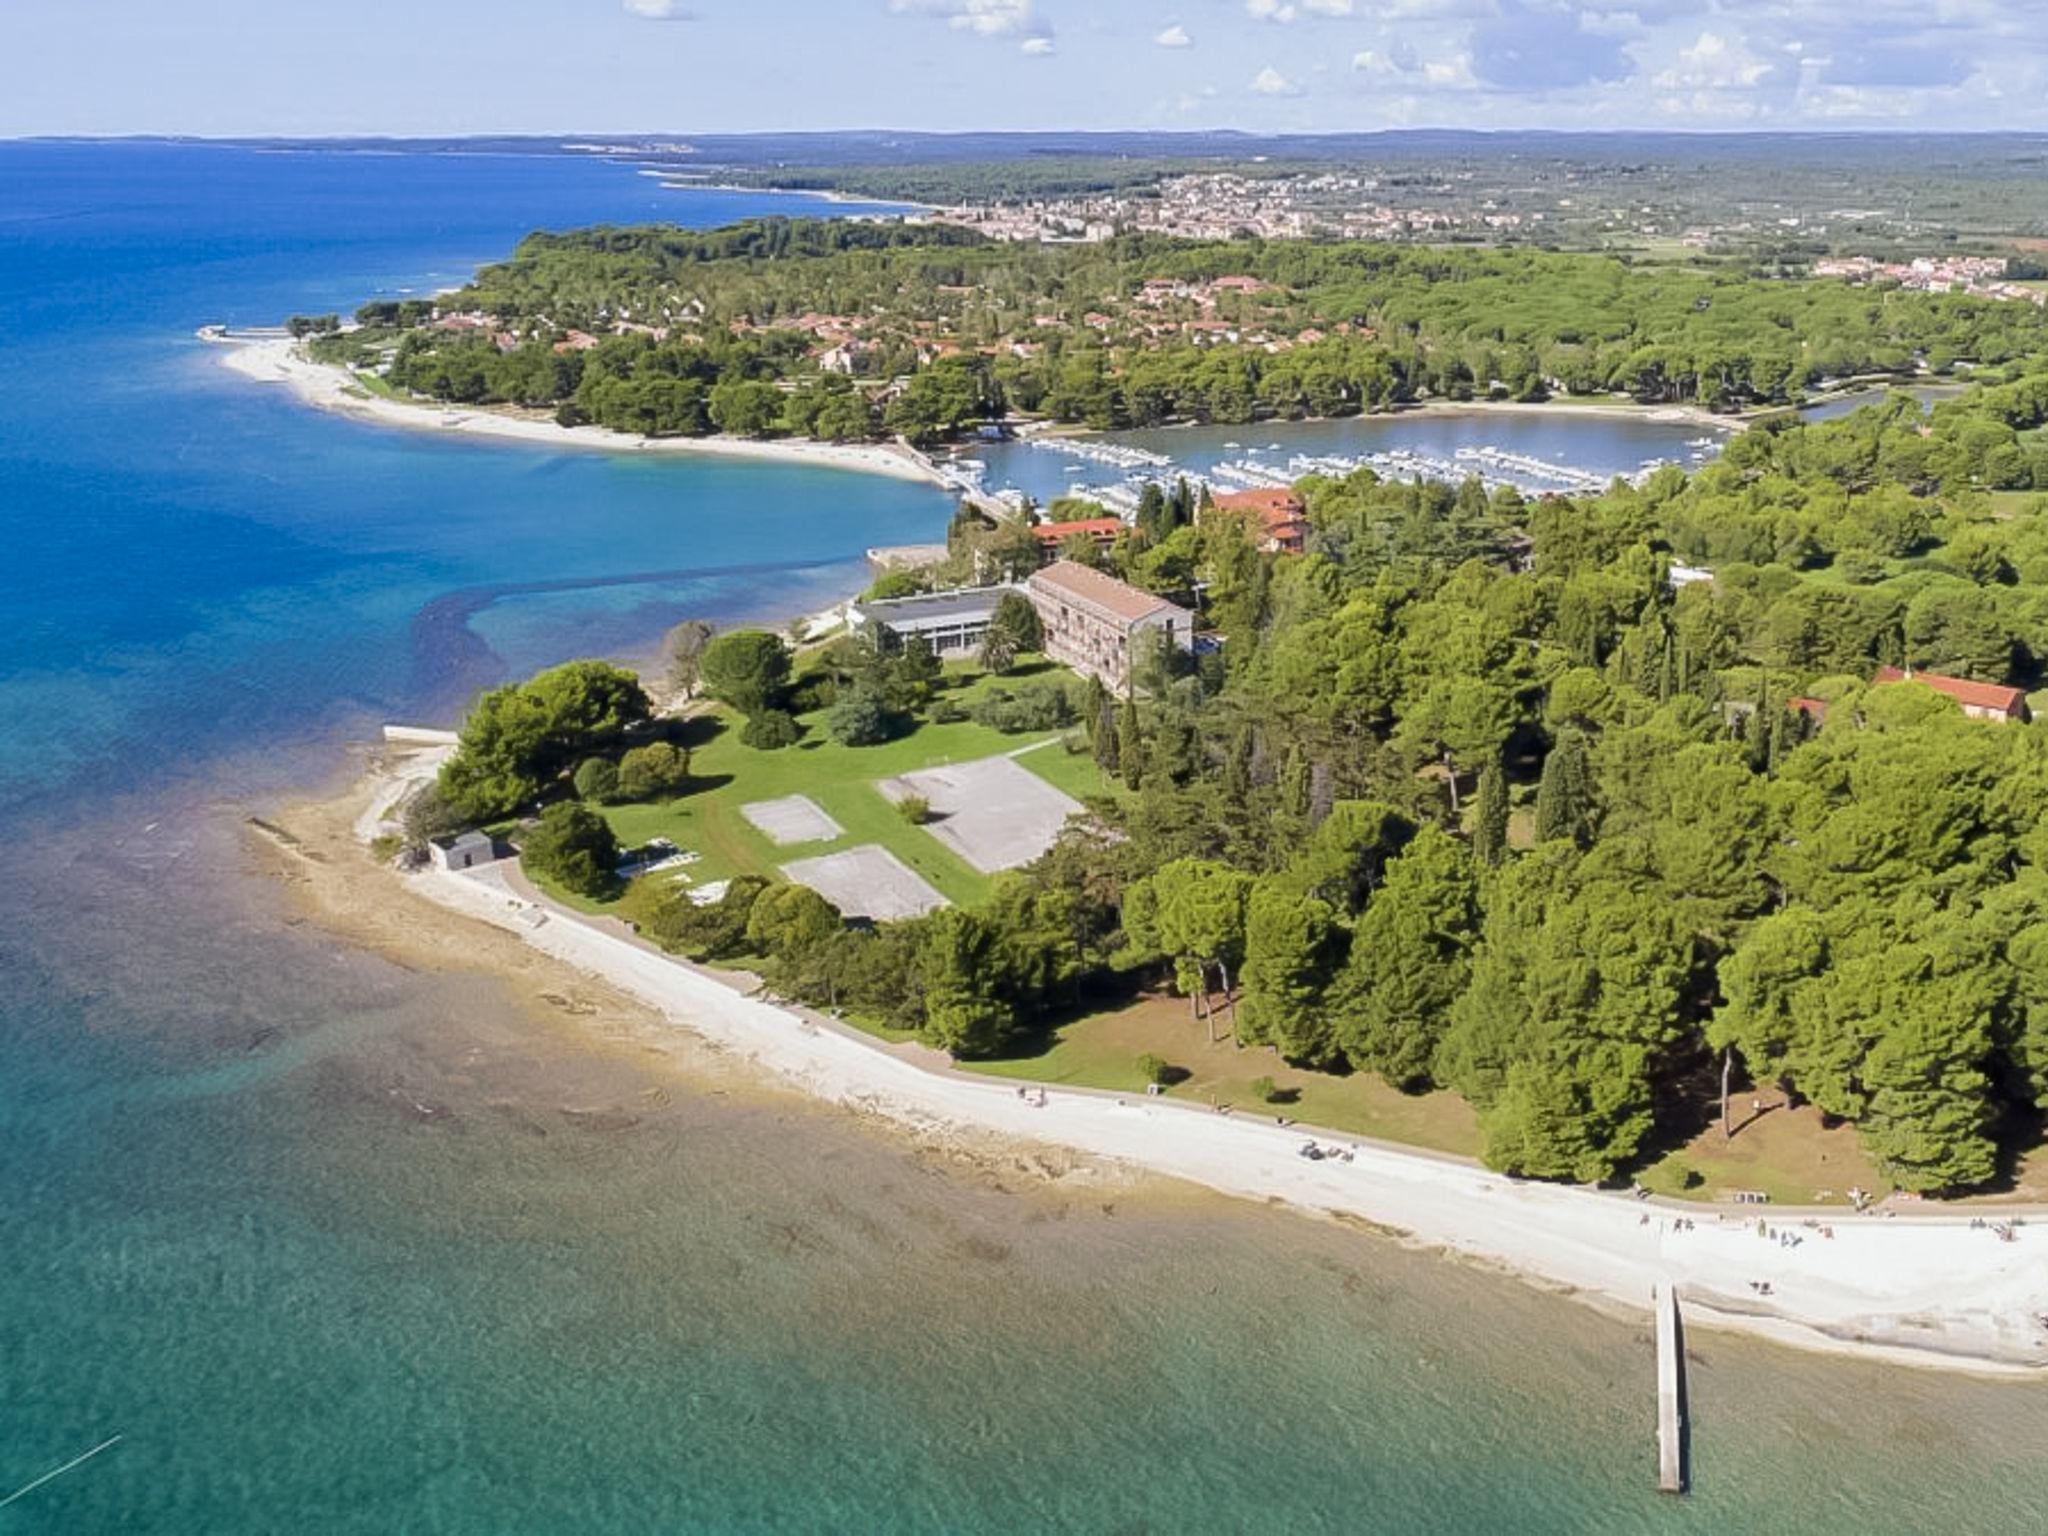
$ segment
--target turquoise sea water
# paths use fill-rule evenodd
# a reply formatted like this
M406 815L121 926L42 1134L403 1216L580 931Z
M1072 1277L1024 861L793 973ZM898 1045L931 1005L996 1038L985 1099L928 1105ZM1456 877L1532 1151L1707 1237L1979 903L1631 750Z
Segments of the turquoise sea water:
M949 509L923 489L850 475L458 445L331 420L224 374L191 331L451 282L534 226L658 215L711 223L764 200L664 194L619 166L521 158L263 153L188 146L0 146L0 1078L0 1496L117 1433L118 1445L0 1511L0 1532L1102 1531L2038 1531L2047 1490L2048 1392L1864 1367L1696 1336L1697 1493L1680 1503L1652 1493L1651 1364L1645 1331L1361 1234L1176 1190L958 1160L752 1086L713 1065L681 1074L632 1047L592 1048L586 1019L534 1019L487 979L407 970L300 925L249 867L234 824L252 806L334 777L348 736L387 716L445 717L481 683L576 652L637 650L683 612L780 614L849 586L863 546L931 538Z

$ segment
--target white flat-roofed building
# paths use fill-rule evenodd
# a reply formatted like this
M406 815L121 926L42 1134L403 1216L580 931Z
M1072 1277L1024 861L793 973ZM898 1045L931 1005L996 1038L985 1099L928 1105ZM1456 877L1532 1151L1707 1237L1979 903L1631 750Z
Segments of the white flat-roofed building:
M873 633L879 646L892 649L915 635L922 635L938 657L956 657L976 652L986 634L999 598L1012 587L995 586L858 602L849 606L850 627L856 633Z

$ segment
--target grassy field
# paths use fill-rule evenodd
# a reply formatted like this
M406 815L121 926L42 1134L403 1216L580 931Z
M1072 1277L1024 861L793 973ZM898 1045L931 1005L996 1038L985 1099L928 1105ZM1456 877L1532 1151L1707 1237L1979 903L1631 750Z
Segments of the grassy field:
M1372 1074L1332 1075L1289 1067L1271 1047L1240 1047L1227 1038L1210 1043L1205 1023L1191 1019L1187 1000L1156 995L1114 1012L1094 1015L1059 1026L1034 1051L998 1061L961 1062L961 1069L990 1075L1143 1094L1146 1080L1137 1063L1141 1056L1154 1053L1186 1075L1167 1089L1167 1096L1197 1103L1230 1105L1239 1113L1282 1115L1314 1126L1461 1155L1476 1155L1480 1144L1476 1118L1467 1103L1448 1093L1403 1095ZM1251 1089L1254 1080L1270 1076L1278 1095L1275 1103L1262 1103ZM1218 1020L1219 1032L1228 1034L1228 1013Z
M1725 1139L1717 1123L1643 1170L1638 1182L1658 1194L1705 1200L1728 1200L1736 1190L1765 1193L1773 1204L1849 1204L1851 1187L1882 1197L1894 1188L1865 1154L1852 1125L1826 1126L1819 1111L1810 1104L1794 1109L1782 1108L1783 1094L1773 1091L1761 1095L1762 1112L1752 1109L1759 1096L1748 1092L1735 1095L1733 1106L1734 1137Z
M722 707L688 721L693 789L673 801L600 807L624 846L636 848L659 836L700 857L687 871L700 884L749 873L777 878L781 864L872 843L885 847L955 904L969 905L986 894L991 880L966 864L921 827L909 825L877 788L877 782L906 772L1026 750L1015 761L1077 799L1107 789L1090 754L1065 750L1065 730L1011 736L972 722L928 723L901 738L872 747L842 747L825 734L821 715L800 717L806 733L798 745L774 751L756 750L740 742L740 718ZM808 797L840 825L842 836L822 841L777 846L743 817L743 805L798 794ZM966 707L995 685L1064 674L1037 662L998 679L971 670L949 669L946 697Z

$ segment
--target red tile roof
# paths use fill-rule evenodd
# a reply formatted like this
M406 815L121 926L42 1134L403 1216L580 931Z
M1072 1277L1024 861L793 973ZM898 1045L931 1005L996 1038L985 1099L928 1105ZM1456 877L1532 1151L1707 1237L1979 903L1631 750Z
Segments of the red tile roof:
M1073 535L1086 535L1097 538L1108 536L1112 537L1124 531L1125 525L1120 518L1109 516L1098 518L1082 519L1033 525L1031 531L1044 545L1057 546Z
M2022 689L1923 672L1907 672L1890 666L1879 668L1874 680L1878 685L1909 681L1917 682L1956 699L1964 706L2007 714L2018 714L2023 707L2025 696Z
M1302 500L1291 488L1275 487L1212 493L1211 501L1218 510L1255 512L1263 516L1278 513L1298 517L1306 510Z

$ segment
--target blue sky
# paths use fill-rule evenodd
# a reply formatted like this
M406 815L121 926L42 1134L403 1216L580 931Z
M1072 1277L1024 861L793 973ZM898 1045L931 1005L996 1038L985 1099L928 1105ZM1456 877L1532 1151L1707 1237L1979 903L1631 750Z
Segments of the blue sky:
M998 129L1215 128L1327 131L1413 126L1600 128L2037 128L2048 126L2048 0L1708 0L992 0L39 0L0 0L0 58L7 61L0 134L157 132L231 134L721 131L814 128Z

